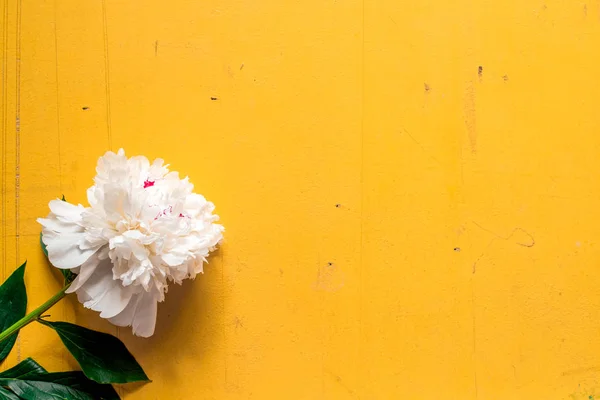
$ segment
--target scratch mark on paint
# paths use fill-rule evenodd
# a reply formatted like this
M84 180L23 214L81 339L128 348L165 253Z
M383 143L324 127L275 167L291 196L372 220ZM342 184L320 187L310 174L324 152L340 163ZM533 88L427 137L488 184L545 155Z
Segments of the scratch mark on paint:
M514 239L514 243L520 246L532 248L535 244L535 239L530 233L520 227L514 228L508 236L502 236L482 226L474 221L470 221L476 226L484 231L489 233L494 236L489 242L485 248L473 264L472 273L475 274L476 272L477 265L480 261L485 255L489 248L493 245L495 241L500 239L502 240L509 241L515 237L517 234L521 233L521 237Z
M506 74L502 76L503 81L506 82L509 80L509 76Z
M424 83L424 88L426 93L428 93L431 89L431 87L426 83Z
M436 158L429 153L422 144L413 137L406 129L402 128L403 132L417 145L420 147L423 152L424 153L437 163L438 165L443 166L441 162Z
M490 241L482 252L473 264L472 269L472 274L474 274L476 273L477 265L484 256L488 249L489 249L496 239L497 238L494 238L490 240Z
M509 240L519 232L523 233L527 238L525 241L523 237L516 239L515 243L521 246L528 247L533 247L535 244L535 240L533 236L528 232L522 228L518 227L514 228L512 232L507 236L502 236L493 231L486 228L474 221L470 221L475 225L481 229L493 235L498 239Z
M335 382L345 389L349 394L356 398L358 398L357 397L353 390L345 384L341 377L331 371L327 370L325 370Z
M158 54L158 42L159 44L158 40L156 40L154 45L155 55L156 57Z
M479 66L478 69L478 76L480 80L482 79L483 75L483 66Z
M464 102L464 111L465 123L468 135L471 151L475 155L477 148L477 136L476 113L476 95L474 86L472 81L470 82L465 91Z
M514 229L513 234L519 231L523 232L530 240L530 241L523 242L519 241L516 242L518 245L526 247L533 247L535 244L535 240L533 236L522 228L515 228L515 231Z

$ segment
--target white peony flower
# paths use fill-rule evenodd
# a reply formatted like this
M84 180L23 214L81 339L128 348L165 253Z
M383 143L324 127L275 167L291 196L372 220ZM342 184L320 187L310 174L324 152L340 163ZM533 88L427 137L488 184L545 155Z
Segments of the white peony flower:
M69 269L78 274L67 292L75 292L85 307L100 312L100 316L119 326L132 326L133 333L147 338L154 333L157 313L157 302L163 301L170 281L179 283L202 272L208 255L222 239L223 226L215 223L219 217L213 214L214 205L200 195L192 193L193 185L187 179L180 179L177 172L170 172L160 158L151 163L143 156L127 158L122 148L117 154L109 151L98 160L95 184L86 191L90 207L78 206L59 200L49 202L51 212L47 218L38 220L42 225L43 242L47 247L50 262L58 268Z

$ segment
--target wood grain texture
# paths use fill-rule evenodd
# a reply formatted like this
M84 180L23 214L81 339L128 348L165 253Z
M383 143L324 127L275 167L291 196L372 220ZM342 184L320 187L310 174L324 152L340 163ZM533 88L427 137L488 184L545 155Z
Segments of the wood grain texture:
M164 158L216 206L226 228L225 242L200 278L171 289L160 308L157 335L147 340L132 337L128 329L115 329L71 298L52 309L52 316L120 335L145 368L154 383L119 388L125 399L441 399L589 399L600 394L600 330L599 179L600 3L596 1L513 1L353 0L160 2L44 0L0 0L2 198L0 247L3 279L26 258L30 308L47 299L61 284L39 251L37 218L46 214L48 200L62 195L83 205L97 158L108 149ZM3 369L30 355L52 371L76 367L52 332L38 325L24 330Z

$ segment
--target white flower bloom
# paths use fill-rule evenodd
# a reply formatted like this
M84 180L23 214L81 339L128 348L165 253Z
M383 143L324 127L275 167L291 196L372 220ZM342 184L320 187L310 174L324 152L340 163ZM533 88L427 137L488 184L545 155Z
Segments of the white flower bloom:
M170 172L160 158L151 163L143 156L127 158L121 148L118 153L108 152L98 160L95 184L86 191L90 207L78 206L59 200L49 202L51 212L46 219L37 219L42 224L43 241L47 247L50 262L58 268L69 269L78 274L67 292L75 292L85 307L100 312L100 316L119 326L132 326L133 333L147 338L154 333L158 302L164 301L169 281L179 283L202 272L208 255L222 239L223 226L216 224L218 216L213 214L214 206L200 195L192 193L193 185L187 179L180 179L177 172Z

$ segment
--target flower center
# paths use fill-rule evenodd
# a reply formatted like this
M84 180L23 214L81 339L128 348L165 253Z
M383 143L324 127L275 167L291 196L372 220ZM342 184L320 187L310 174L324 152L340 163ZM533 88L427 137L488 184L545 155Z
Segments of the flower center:
M142 221L136 219L124 218L115 225L117 232L121 235L128 231L138 231L146 235L151 233L149 227Z

